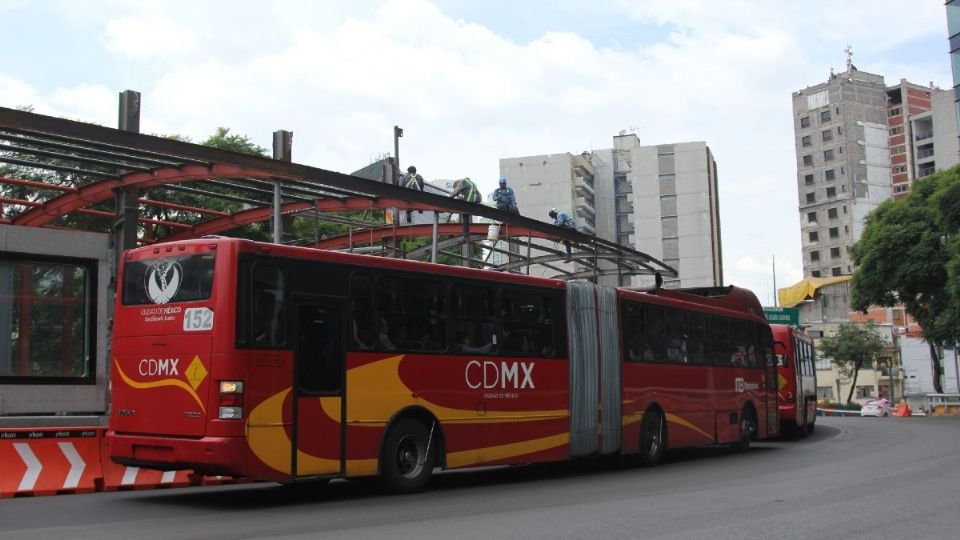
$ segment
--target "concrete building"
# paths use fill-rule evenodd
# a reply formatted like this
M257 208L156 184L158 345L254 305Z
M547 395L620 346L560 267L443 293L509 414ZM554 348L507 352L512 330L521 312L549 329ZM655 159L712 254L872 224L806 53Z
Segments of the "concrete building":
M917 155L913 143L918 135L912 129L911 116L927 112L931 109L931 88L917 85L901 79L900 83L887 88L887 107L888 143L890 150L891 174L894 198L905 198L913 182L917 177L914 165Z
M615 151L620 153L621 159L616 160L615 180L626 184L619 205L617 238L624 238L627 233L635 249L655 256L678 271L679 279L665 281L664 287L692 287L719 286L723 284L722 260L716 163L706 142L690 142L642 147L634 134L615 137Z
M952 91L933 89L931 93L931 108L923 112L911 115L908 120L912 137L909 144L911 148L910 154L913 159L909 168L912 172L912 181L932 174L937 171L949 168L960 163L960 140L954 114L954 104ZM909 189L898 183L894 176L894 198L906 196Z
M802 236L804 277L838 276L850 274L854 271L850 250L862 234L865 216L880 203L892 196L892 185L887 117L887 90L882 76L859 71L849 63L846 72L831 75L826 82L795 92L793 98L798 197Z
M596 222L597 212L595 206L596 201L593 156L587 152L577 155L566 153L501 159L499 163L500 174L508 179L508 186L514 190L521 215L551 223L548 213L553 208L571 215L575 218L578 231L610 239L597 231ZM556 272L547 267L535 265L530 270L530 275L554 276ZM561 251L565 249L560 243L541 240L533 241L550 249ZM575 272L580 269L576 262L570 263L556 262L551 264L557 267L564 265ZM600 283L608 284L609 279Z
M716 163L708 146L703 141L642 147L636 135L622 133L613 138L613 148L575 155L561 154L500 159L500 170L516 193L522 215L545 220L550 208L573 211L580 230L652 255L679 271L679 278L665 280L665 287L689 287L718 286L723 284ZM640 278L612 276L605 284L640 285Z

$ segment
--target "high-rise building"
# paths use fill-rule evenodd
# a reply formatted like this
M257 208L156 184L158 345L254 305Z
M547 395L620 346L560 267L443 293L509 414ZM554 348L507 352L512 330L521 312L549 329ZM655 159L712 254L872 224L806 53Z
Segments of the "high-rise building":
M931 92L931 105L930 110L909 116L909 132L913 135L910 141L912 162L909 167L913 172L913 178L918 179L932 174L938 170L949 168L960 163L960 142L955 115L953 92L934 88ZM906 195L902 190L898 192L898 184L894 182L894 198Z
M500 159L500 170L516 193L522 215L545 220L550 208L573 211L581 231L648 253L678 270L679 278L665 280L665 287L691 287L723 285L716 162L704 141L642 147L636 135L623 133L613 138L613 148L574 155L570 153ZM641 285L639 277L621 276L619 285ZM617 275L602 280L610 284L618 284Z
M949 46L954 86L954 115L957 125L960 125L960 0L946 0L947 25L949 38Z
M658 258L678 271L679 278L665 280L664 287L690 287L721 286L723 281L717 169L712 153L704 141L642 146L635 134L614 137L614 161L613 180L617 220L612 236L621 242L628 239L634 248Z
M798 196L803 252L804 277L840 276L853 273L853 262L850 251L862 234L865 216L881 202L892 196L892 185L887 117L887 90L882 76L859 71L849 61L845 72L831 75L826 82L793 93L793 100Z
M917 156L913 143L921 137L928 138L933 135L928 133L913 133L910 120L911 116L926 112L931 109L931 88L917 85L901 79L900 83L887 88L887 115L893 195L897 199L906 197L913 182L917 177L915 166Z

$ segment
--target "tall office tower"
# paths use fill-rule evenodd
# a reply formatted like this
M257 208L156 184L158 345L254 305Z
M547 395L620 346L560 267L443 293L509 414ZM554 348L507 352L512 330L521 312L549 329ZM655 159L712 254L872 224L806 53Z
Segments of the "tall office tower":
M625 211L618 218L632 215L616 233L622 237L628 234L637 250L653 255L678 271L679 278L665 280L664 286L669 288L719 286L723 284L722 258L716 162L706 142L694 142L641 146L636 135L621 135L614 138L615 169L614 186L621 186L619 208Z
M892 185L887 117L887 90L882 76L859 71L848 60L846 72L831 75L826 82L795 92L793 98L798 197L802 239L804 277L840 276L853 273L854 268L850 250L862 234L865 216L881 202L892 196Z
M901 78L899 85L887 87L887 114L893 195L897 199L905 197L916 177L915 165L918 157L914 150L913 141L919 141L932 137L932 130L916 133L912 132L911 116L923 113L931 109L931 88L912 84ZM931 144L929 150L932 151L932 140Z

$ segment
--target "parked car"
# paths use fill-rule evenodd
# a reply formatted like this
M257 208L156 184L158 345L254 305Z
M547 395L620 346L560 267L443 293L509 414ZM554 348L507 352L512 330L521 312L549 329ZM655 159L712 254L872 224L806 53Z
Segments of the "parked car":
M893 415L894 407L893 403L886 399L878 399L876 400L871 400L863 404L859 414L862 416L887 417Z

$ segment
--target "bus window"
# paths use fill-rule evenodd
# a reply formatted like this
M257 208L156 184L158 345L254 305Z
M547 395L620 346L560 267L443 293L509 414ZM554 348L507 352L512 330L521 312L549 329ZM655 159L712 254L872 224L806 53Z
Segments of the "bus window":
M643 310L640 304L632 302L623 302L621 305L621 335L623 339L622 353L624 361L630 362L653 361L652 351L644 358L643 330ZM645 350L649 351L649 347Z
M503 341L501 352L505 354L552 357L556 355L556 314L560 312L555 295L524 291L504 290L501 292L500 317Z
M371 350L375 348L375 339L376 335L374 329L372 280L368 275L354 274L351 279L350 301L351 345L351 350Z
M643 335L644 347L644 358L646 358L648 347L654 362L663 362L667 361L667 350L665 341L666 337L665 335L666 327L664 319L664 310L658 307L649 306L644 309L644 331Z
M380 277L377 282L377 312L379 316L379 347L383 350L399 350L433 352L446 350L446 314L445 289L442 282L424 279Z
M493 287L476 285L454 285L451 290L451 327L454 338L454 352L477 354L497 353L495 298L495 291Z
M687 325L686 314L678 311L670 310L667 317L668 325L667 353L666 358L670 363L688 363L687 350L687 336L688 330Z
M124 270L123 297L123 305L162 304L206 300L211 296L215 258L214 254L205 253L192 255L135 261L127 262Z
M285 323L285 312L286 306L284 294L284 277L281 267L260 264L253 267L253 337L255 347L272 348L284 346L286 340Z
M341 371L340 330L339 310L328 306L314 305L305 305L299 307L298 320L298 346L297 377L299 390L307 395L336 392L340 390L342 377Z
M706 353L706 341L705 322L706 316L699 313L690 313L688 316L687 353L689 362L696 364L710 364L709 356Z
M707 346L709 358L709 363L718 366L731 366L731 349L729 335L729 325L727 320L719 317L711 316L707 318Z

